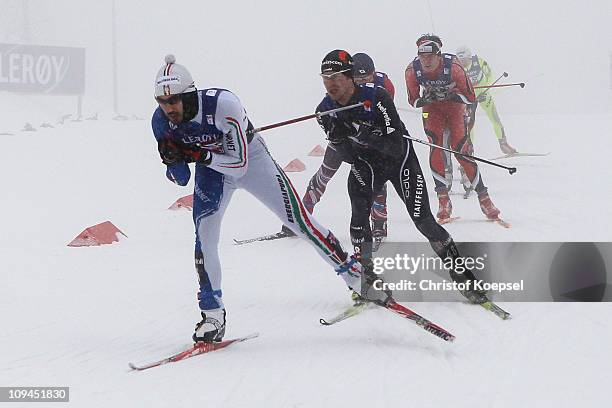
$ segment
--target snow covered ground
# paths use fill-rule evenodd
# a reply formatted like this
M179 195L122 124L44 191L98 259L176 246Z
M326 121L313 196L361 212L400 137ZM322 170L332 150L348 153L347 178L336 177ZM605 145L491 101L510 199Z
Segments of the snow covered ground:
M71 386L71 406L85 407L254 406L280 407L390 406L438 407L605 406L609 396L612 330L610 304L506 303L514 318L504 322L477 307L459 303L416 303L407 305L453 332L458 340L449 345L384 310L368 310L360 316L333 327L321 327L317 319L335 314L350 302L342 282L305 242L293 239L235 247L231 240L279 230L278 221L245 192L236 193L228 210L221 237L221 253L224 270L224 298L228 311L228 338L259 331L260 337L230 349L140 373L128 372L127 363L156 360L189 344L194 324L199 318L196 300L197 279L193 269L193 232L190 212L165 210L179 197L192 192L166 181L147 121L116 122L104 118L100 121L72 122L62 127L0 137L3 147L0 251L2 284L0 288L0 386ZM545 158L524 157L506 161L519 167L515 175L483 165L482 172L493 199L513 227L510 231L488 223L458 222L447 227L457 241L610 241L612 168L603 162L611 147L612 114L575 115L503 115L509 139L522 151L552 152ZM324 137L315 123L303 123L264 134L273 154L282 165L297 156L307 164L307 171L290 175L301 191L321 160L305 154ZM315 214L348 246L349 209L345 186L347 167L332 181ZM129 237L111 246L72 249L66 246L83 228L109 219ZM389 194L389 240L423 241L393 194ZM480 117L475 151L486 158L499 155L487 120ZM468 200L453 195L455 213L466 219L482 219L475 197ZM423 137L418 116L406 112L404 117L413 135ZM416 146L422 165L426 167L427 148ZM266 124L255 115L255 125ZM240 221L248 210L248 222Z

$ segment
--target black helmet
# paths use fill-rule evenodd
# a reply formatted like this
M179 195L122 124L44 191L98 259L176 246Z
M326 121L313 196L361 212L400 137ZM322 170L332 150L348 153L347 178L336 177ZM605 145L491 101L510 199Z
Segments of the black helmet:
M354 71L355 75L360 76L369 75L375 73L375 68L374 63L371 57L364 53L357 53L353 55L354 65Z
M353 71L354 63L353 59L350 54L346 51L342 50L333 50L326 55L322 61L321 66L321 75L327 75L335 73L343 73L351 78L353 75Z

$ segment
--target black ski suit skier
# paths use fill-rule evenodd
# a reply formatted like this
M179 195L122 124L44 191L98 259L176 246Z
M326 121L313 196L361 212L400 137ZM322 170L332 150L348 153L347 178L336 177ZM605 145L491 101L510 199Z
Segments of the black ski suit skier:
M436 222L430 208L425 178L410 140L403 137L403 133L407 133L391 97L384 89L373 84L355 85L352 78L352 58L345 50L333 50L322 61L321 72L327 93L317 108L318 112L363 102L364 106L319 117L318 121L325 132L330 143L341 154L342 160L352 165L347 182L352 211L350 227L351 240L356 254L364 266L372 266L372 234L369 218L374 196L387 181L391 183L404 204L417 229L427 238L436 254L443 259L460 257L459 252L452 238L446 230ZM461 274L451 270L450 275L455 282L463 282L476 279L471 271L467 270ZM473 302L480 303L486 300L484 292L472 290L462 294Z

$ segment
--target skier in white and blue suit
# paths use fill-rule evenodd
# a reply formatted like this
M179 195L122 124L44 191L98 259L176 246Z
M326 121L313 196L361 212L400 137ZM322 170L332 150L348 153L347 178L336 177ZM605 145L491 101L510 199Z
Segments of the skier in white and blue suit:
M198 298L202 319L197 325L193 337L194 341L220 341L224 335L226 314L222 299L221 280L221 268L218 253L218 243L222 218L233 193L237 188L243 188L252 194L278 216L287 227L310 242L321 256L340 274L350 288L359 290L361 266L353 257L349 257L331 232L316 222L304 207L297 192L286 175L272 158L259 134L252 132L253 127L239 99L230 91L219 88L196 90L192 77L185 67L175 63L175 57L169 54L156 77L155 96L159 106L153 115L152 126L162 161L167 167L166 175L171 181L182 186L187 184L192 174L188 163L195 163L195 180L193 214L196 235L195 264L199 280Z

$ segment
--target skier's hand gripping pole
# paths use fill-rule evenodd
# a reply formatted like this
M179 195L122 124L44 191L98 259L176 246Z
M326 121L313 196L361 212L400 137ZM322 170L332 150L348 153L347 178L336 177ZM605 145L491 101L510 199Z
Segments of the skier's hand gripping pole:
M514 174L517 170L516 167L510 167L481 158L474 156L466 154L447 148L427 142L418 138L413 137L406 133L403 133L403 137L408 139L431 147L438 148L445 151L452 153L457 154L470 159L481 162L498 167L508 170L510 175Z
M359 103L325 111L303 116L285 121L276 123L253 129L247 133L252 134L259 132L295 123L315 118L346 110L353 109L359 107L364 106L365 102L359 102Z

